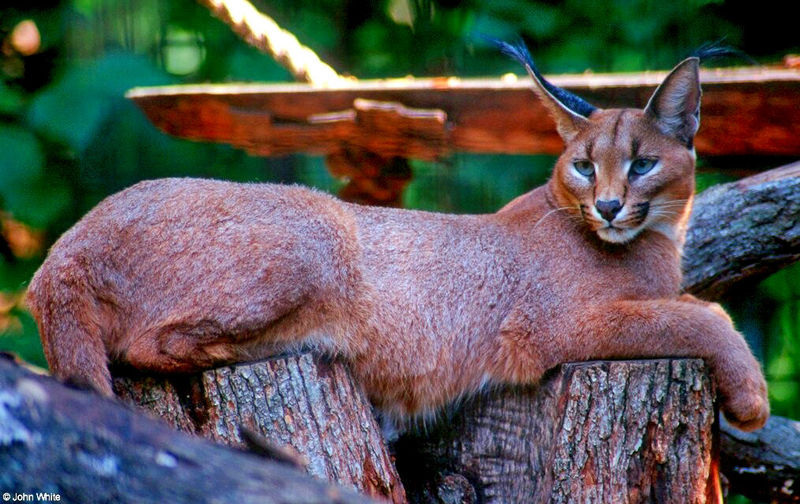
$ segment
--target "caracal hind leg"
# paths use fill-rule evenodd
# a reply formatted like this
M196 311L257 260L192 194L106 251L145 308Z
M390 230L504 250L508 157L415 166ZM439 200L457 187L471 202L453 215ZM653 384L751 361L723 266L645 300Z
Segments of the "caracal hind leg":
M280 292L274 289L267 289L259 295L252 293L246 299L232 300L215 299L210 302L216 309L209 307L199 310L202 316L194 315L199 311L175 310L164 322L150 326L131 338L127 348L119 350L116 360L126 363L135 368L160 373L179 373L194 372L234 362L242 362L266 357L280 352L284 347L301 344L304 335L315 322L312 286L308 284L292 283L291 287Z

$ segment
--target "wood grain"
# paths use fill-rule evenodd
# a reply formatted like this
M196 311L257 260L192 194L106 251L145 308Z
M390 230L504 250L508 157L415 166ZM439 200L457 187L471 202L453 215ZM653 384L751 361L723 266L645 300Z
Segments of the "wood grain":
M226 84L136 88L127 94L159 129L173 135L194 140L224 142L258 155L280 155L296 152L327 154L348 146L368 147L383 156L402 155L409 158L436 159L456 151L515 154L560 153L563 145L546 111L533 94L527 80L437 78L357 81L335 88L322 88L301 84ZM695 144L700 155L800 155L800 108L796 107L800 89L800 69L741 68L700 72L704 90L702 125ZM575 92L599 107L643 107L665 75L664 71L635 74L591 74L551 76L553 83ZM402 108L435 111L414 120L394 122L389 114L370 124L358 121L359 100L396 103ZM445 119L442 128L430 128L433 116ZM377 125L382 135L376 136L371 128ZM318 117L329 117L321 123Z

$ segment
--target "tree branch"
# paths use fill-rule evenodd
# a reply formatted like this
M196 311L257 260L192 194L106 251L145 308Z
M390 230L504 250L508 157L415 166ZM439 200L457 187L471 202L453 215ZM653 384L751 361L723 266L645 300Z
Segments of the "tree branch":
M734 285L743 281L760 279L796 261L800 256L800 161L727 184L713 186L696 197L684 251L684 289L705 299L719 299Z
M800 422L776 416L771 416L764 428L750 433L741 432L723 421L721 425L721 470L729 478L731 491L745 496L753 500L776 503L800 503Z

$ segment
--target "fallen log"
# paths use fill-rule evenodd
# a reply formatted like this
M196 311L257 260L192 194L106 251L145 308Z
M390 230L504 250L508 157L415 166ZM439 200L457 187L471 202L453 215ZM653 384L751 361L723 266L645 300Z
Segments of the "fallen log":
M114 388L119 397L142 407L181 430L232 446L244 447L248 445L241 430L242 426L252 435L260 436L271 446L296 452L304 461L309 474L359 491L371 496L401 503L406 501L405 493L367 399L360 386L355 383L344 364L324 360L307 353L259 362L218 368L194 375L163 377L115 377Z
M0 489L4 494L4 500L33 501L141 503L145 502L198 503L224 502L288 504L297 503L365 503L373 501L350 490L319 481L301 472L267 460L178 432L119 403L88 392L68 388L47 377L36 375L7 359L0 359L0 468Z

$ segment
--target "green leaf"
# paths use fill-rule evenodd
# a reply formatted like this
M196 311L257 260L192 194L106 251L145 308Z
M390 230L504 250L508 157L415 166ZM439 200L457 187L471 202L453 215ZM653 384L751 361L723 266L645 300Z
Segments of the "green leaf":
M82 153L95 137L101 135L101 128L109 115L114 109L115 102L123 101L126 90L136 86L161 85L171 83L170 79L151 64L145 58L126 53L110 53L95 61L73 67L55 84L38 94L31 104L28 115L28 122L36 131L53 140L65 144L78 153Z
M40 177L44 162L44 157L38 139L29 131L17 126L0 124L0 198L2 198L4 208L16 215L18 211L24 211L24 200L33 183Z
M23 184L29 179L38 177L41 172L44 158L39 141L31 132L21 127L13 125L0 124L0 167L0 193L10 193L15 185Z
M62 181L49 179L45 177L41 177L29 185L28 189L14 196L11 200L11 211L16 218L36 228L45 229L53 222L57 221L63 213L70 205L72 201L71 193Z
M29 112L29 122L35 129L48 138L65 144L75 151L82 152L96 134L99 128L109 111L109 106L92 92L79 86L67 84L57 86L41 94L33 103Z
M19 113L24 105L24 101L22 94L15 90L6 86L4 82L0 81L0 114L6 114L10 115Z
M47 369L47 363L43 351L35 322L29 312L16 308L15 307L9 315L14 319L10 327L4 331L0 331L0 351L6 351L17 355L25 361Z
M70 201L70 196L65 186L57 180L48 179L44 173L45 159L40 143L33 133L21 127L9 125L0 125L0 189L0 197L3 209L9 212L16 218L36 227L44 227L57 218Z

